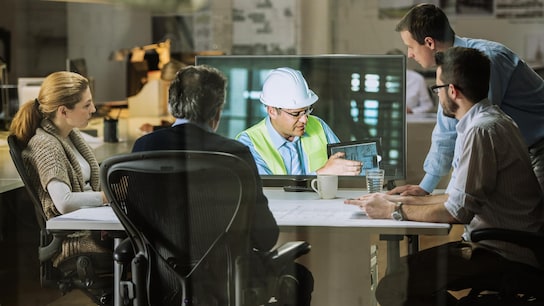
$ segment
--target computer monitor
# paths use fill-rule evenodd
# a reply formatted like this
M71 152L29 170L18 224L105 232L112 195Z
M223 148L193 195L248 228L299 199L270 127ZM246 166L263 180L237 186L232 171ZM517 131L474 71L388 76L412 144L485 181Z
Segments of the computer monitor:
M371 138L379 138L381 142L382 158L379 166L386 170L386 181L402 180L406 179L406 125L405 102L405 72L406 68L405 57L401 55L318 55L314 56L196 56L196 65L205 64L215 67L224 73L228 79L227 98L217 133L234 139L238 133L262 120L266 115L266 111L259 98L264 80L272 69L283 67L290 67L301 71L311 89L318 95L319 99L314 105L313 115L320 117L329 125L342 142L361 141ZM292 181L308 181L313 176L262 175L264 186L292 185ZM340 176L339 186L364 186L364 173L359 176L348 177Z
M87 67L86 60L83 58L68 58L66 61L66 71L74 72L79 74L88 79L89 83L89 85L92 95L95 96L96 89L95 86L95 82L93 77L89 76L88 68Z
M21 77L17 79L18 94L18 98L19 104L18 102L17 110L23 104L38 98L42 83L46 79L43 77Z
M84 58L71 58L73 59L68 58L66 61L66 71L69 71L77 73L87 78L89 77L88 72L86 61Z

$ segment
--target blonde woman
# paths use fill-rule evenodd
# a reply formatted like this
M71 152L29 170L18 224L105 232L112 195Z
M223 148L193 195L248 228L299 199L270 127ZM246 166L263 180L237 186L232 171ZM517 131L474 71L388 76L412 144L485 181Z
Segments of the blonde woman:
M27 170L35 186L47 219L85 207L102 206L108 201L100 190L99 177L99 166L92 150L82 137L78 129L86 127L96 109L92 97L87 79L76 73L62 71L51 74L45 78L37 98L22 105L11 123L10 130L25 148L22 155ZM104 241L88 232L79 232L63 243L62 253L54 261L55 266L65 258L75 253L104 251Z

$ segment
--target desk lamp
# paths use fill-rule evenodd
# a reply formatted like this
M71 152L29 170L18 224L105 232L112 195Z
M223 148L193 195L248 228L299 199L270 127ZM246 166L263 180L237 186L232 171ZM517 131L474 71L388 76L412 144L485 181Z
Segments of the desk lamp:
M128 48L119 49L112 52L109 57L110 60L119 61L124 61L130 53L131 54L130 61L133 62L140 62L144 61L145 52L151 50L155 50L159 57L159 61L158 68L161 69L164 65L170 61L170 40L168 39L163 42L142 46L134 47L130 49Z

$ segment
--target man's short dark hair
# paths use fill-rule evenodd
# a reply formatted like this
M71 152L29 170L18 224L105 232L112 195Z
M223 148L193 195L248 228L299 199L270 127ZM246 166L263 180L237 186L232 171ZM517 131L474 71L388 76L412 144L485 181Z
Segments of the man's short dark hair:
M443 52L436 52L435 57L437 67L441 67L441 75L440 80L445 84L452 84L461 91L466 98L476 103L488 96L490 76L490 60L484 53L476 49L461 47L452 47Z
M399 32L404 31L410 32L414 40L416 40L422 46L425 42L425 38L430 37L441 42L449 42L453 43L455 37L455 33L450 24L447 16L440 8L432 4L422 3L411 8L396 26L395 31Z
M225 101L227 80L225 76L220 71L213 67L205 65L198 65L196 66L188 66L183 68L177 72L169 87L169 96L168 101L171 114L177 118L184 118L196 123L206 123L213 119L219 109L221 109Z

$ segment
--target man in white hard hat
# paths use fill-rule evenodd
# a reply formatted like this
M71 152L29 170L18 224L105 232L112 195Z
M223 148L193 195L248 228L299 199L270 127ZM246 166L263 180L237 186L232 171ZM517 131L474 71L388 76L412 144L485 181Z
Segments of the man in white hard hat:
M309 88L301 72L290 68L283 67L273 70L264 82L260 100L266 107L268 116L260 122L239 134L236 138L249 147L257 165L260 174L273 175L307 175L318 174L359 175L363 164L359 161L345 160L343 152L337 153L328 158L327 149L327 144L340 142L338 138L327 124L319 118L310 114L313 110L312 105L318 100L318 96Z

